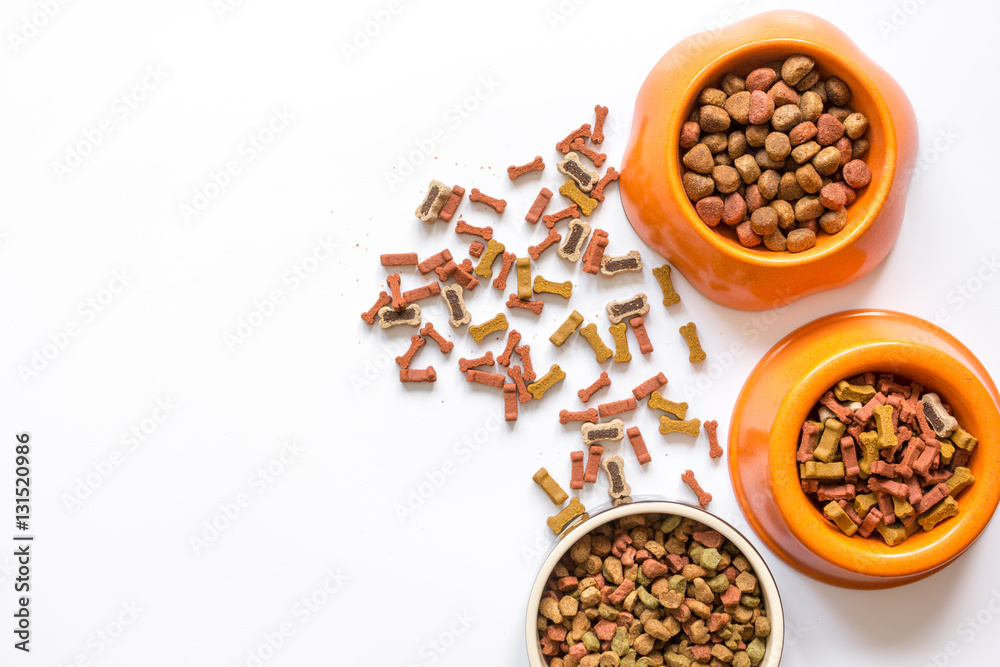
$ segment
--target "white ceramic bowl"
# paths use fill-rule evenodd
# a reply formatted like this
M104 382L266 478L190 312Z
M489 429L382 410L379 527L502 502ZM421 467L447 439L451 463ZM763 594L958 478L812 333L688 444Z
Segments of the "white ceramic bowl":
M570 525L557 537L552 549L543 562L531 590L528 603L526 622L526 641L530 667L547 667L547 658L542 655L537 634L538 607L549 575L562 557L579 538L601 525L628 515L653 513L677 515L694 519L720 533L737 547L750 563L758 580L772 628L766 643L765 656L757 667L778 667L781 657L784 635L784 625L781 601L776 584L770 571L760 554L746 538L731 525L707 511L687 504L659 499L637 499L632 503L616 507L600 508L584 520Z

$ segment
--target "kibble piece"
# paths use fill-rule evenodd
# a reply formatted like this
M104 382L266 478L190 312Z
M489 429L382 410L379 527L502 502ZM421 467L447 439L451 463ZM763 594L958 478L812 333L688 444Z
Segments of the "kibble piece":
M768 206L763 206L752 213L751 220L751 228L755 234L766 236L775 232L778 227L778 216L776 210Z
M789 134L790 145L794 147L801 145L813 139L816 135L818 130L815 124L811 121L804 121L791 130Z
M732 120L727 112L720 107L711 105L705 105L700 108L699 123L703 132L713 133L726 131L730 126Z
M767 136L771 130L767 125L751 125L746 128L745 133L748 145L751 147L758 148L764 146Z
M852 159L858 159L867 154L869 147L869 140L863 137L856 140L852 143L852 151L851 155Z
M739 173L743 181L746 185L757 183L761 175L761 170L753 156L745 154L734 160L734 167ZM721 220L721 206L720 208L720 215L719 220ZM718 203L721 205L721 199Z
M783 81L777 81L767 93L774 101L776 107L788 104L797 104L799 99L798 93Z
M749 93L748 103L748 120L751 125L758 126L762 125L771 121L775 110L774 101L765 91L757 90Z
M735 226L742 222L747 213L747 206L744 198L737 192L729 195L725 200L722 218L722 222L729 226Z
M793 104L787 104L775 109L771 119L771 123L775 130L781 132L787 132L797 125L802 121L802 113L798 106Z
M781 68L781 77L788 85L795 85L800 82L803 78L813 70L815 62L812 58L804 55L793 55L786 59Z
M820 203L825 207L832 210L838 210L843 209L846 204L847 195L843 187L838 183L831 183L822 187L820 194Z
M718 153L727 149L728 143L728 136L722 132L716 132L705 136L702 140L702 143L709 147L710 151L714 154Z
M715 164L710 149L703 143L698 143L685 154L682 159L683 164L690 169L701 174L711 174Z
M778 192L780 184L781 176L778 171L770 169L762 173L756 182L758 190L762 197L768 200L774 199Z
M849 115L843 122L846 134L851 140L857 140L864 134L868 127L868 119L863 113L856 112Z
M793 228L795 224L794 210L792 206L789 202L782 199L777 199L768 205L774 209L778 217L778 227L782 230L787 230Z
M810 140L792 149L791 156L794 161L799 164L803 164L813 158L822 148L817 142ZM794 133L794 129L791 131Z
M689 171L683 174L682 180L685 191L687 195L691 200L696 202L699 200L712 195L715 189L715 182L711 177Z
M737 237L741 245L750 248L758 246L762 243L762 238L754 232L751 227L751 222L747 220L736 226Z
M811 229L794 229L787 236L787 248L790 253L802 252L815 246L816 242L816 235Z
M784 159L774 159L767 152L766 148L762 148L755 153L754 157L760 167L764 169L769 169L780 170L784 168L786 163Z
M799 100L799 105L804 121L815 122L823 112L824 104L822 97L817 93L812 91L808 91L801 94Z
M820 76L819 72L815 68L801 79L794 87L795 90L800 93L808 91L814 87L818 83Z
M732 119L736 122L745 125L749 123L750 102L752 93L744 90L728 97L722 106Z
M852 94L850 87L843 81L836 77L831 77L825 81L824 86L829 104L840 107L846 106L850 101Z
M684 148L691 148L699 142L701 131L700 125L696 122L687 121L683 124L680 135L680 145Z
M822 178L812 164L805 164L797 169L795 173L796 180L803 191L810 194L814 194L822 189Z
M835 117L828 113L823 113L816 122L817 130L816 140L822 146L827 146L835 144L845 133L845 125Z
M841 157L840 151L835 146L828 146L819 151L812 159L811 162L817 172L823 176L830 176L840 167ZM868 165L865 165L866 170Z
M749 146L744 131L736 131L729 134L727 142L727 154L735 162L736 159L747 153Z
M745 80L737 75L732 73L727 73L721 78L720 87L726 94L731 96L746 90Z
M722 107L726 101L728 95L723 91L716 88L705 88L700 92L698 99L699 104L706 105L710 105Z
M781 132L771 132L765 140L765 149L769 157L775 161L782 161L791 153L791 145L788 135Z
M777 72L773 69L766 67L761 67L749 73L745 80L745 85L747 90L754 91L767 91L774 83L778 77Z
M736 191L742 181L740 174L735 168L728 166L716 166L712 171L712 177L718 191L724 194L729 194Z
M781 231L776 229L775 231L762 237L763 243L768 249L777 252L783 252L787 250L787 240L785 236Z
M844 165L843 174L845 183L852 188L858 189L869 184L872 177L872 172L866 163L860 160L854 159Z
M824 212L824 208L819 202L818 197L812 196L803 196L794 204L794 209L796 221L801 222L817 218Z
M831 106L826 111L840 122L843 123L850 114L853 113L852 109L841 106Z

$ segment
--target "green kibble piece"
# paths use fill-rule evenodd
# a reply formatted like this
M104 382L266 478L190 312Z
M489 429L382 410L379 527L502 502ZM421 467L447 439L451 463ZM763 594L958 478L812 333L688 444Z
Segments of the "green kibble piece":
M717 594L721 594L727 590L729 585L729 581L725 574L718 574L716 576L706 580L706 582L712 592Z
M693 542L690 546L688 550L688 554L692 562L696 563L700 562L700 555L705 549L704 545L697 542Z
M616 631L614 636L611 641L610 649L620 657L623 657L628 650L630 646L627 633L627 629L623 627L619 627Z
M674 653L664 653L664 660L667 667L689 667L692 663L690 659L680 654Z
M650 593L644 586L641 586L637 589L638 593L638 598L643 605L650 609L654 609L659 606L659 602L658 598Z
M765 650L765 643L760 638L756 638L750 642L746 649L746 654L749 656L751 665L756 665L760 663L764 656Z
M681 522L681 517L678 515L670 515L661 523L660 530L665 534L669 534L679 526Z
M706 548L701 553L699 562L702 567L708 570L716 570L721 562L721 555L716 548Z
M745 594L741 598L741 604L746 607L751 608L755 608L759 606L761 602L760 598L758 596L754 596Z
M648 657L642 657L635 663L635 667L653 667L654 664L652 659Z
M856 497L853 502L854 509L861 517L865 517L871 509L878 504L876 493L870 493L857 496Z
M593 631L587 631L582 638L582 642L587 649L592 652L600 650L600 642L596 635Z
M604 603L601 603L598 609L598 613L604 620L615 621L618 617L620 611Z
M671 576L668 580L668 588L681 594L686 596L688 582L681 574Z
M635 582L637 585L644 586L651 584L652 580L643 573L641 569L637 573Z
M744 651L739 651L734 654L734 658L732 663L733 667L750 667L751 663L751 660L748 654Z

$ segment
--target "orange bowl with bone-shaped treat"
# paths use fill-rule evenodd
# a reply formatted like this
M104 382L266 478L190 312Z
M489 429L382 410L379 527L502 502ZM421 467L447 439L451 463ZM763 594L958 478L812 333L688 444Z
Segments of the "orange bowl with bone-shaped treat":
M635 231L650 246L668 259L702 294L724 306L744 310L767 310L815 293L847 285L873 270L891 250L902 225L907 190L917 155L917 125L912 107L901 87L835 26L817 17L797 11L783 10L760 14L716 31L695 35L674 46L654 67L637 95L631 134L623 160L620 187L624 210ZM680 130L695 109L701 90L718 85L723 75L732 72L743 76L766 63L801 53L815 60L815 68L824 76L837 76L854 92L849 106L867 116L869 148L863 159L872 172L870 183L858 191L856 201L847 206L847 225L835 234L819 234L814 247L798 253L773 252L763 247L744 247L725 224L709 227L699 216L682 183L684 149L679 146Z
M852 310L830 315L812 322L789 334L766 354L749 376L735 404L729 435L729 467L737 499L752 528L771 549L792 566L813 578L838 586L869 589L893 587L925 578L957 559L980 536L1000 502L1000 393L987 371L967 347L936 325L903 313L875 310ZM917 530L900 544L890 547L875 534L870 538L846 535L827 519L801 488L796 456L803 424L822 395L838 381L870 371L894 373L919 383L948 402L960 425L980 439L966 465L978 481L958 496L959 513L928 531Z

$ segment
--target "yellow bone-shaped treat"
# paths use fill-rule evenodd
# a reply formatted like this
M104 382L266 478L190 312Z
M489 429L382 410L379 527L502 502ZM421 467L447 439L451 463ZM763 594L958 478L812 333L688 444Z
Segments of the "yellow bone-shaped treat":
M664 398L659 391L653 391L650 396L647 404L649 408L661 410L672 414L681 420L685 419L688 407L686 402L677 403Z
M524 300L528 300L532 298L531 275L531 259L528 257L521 257L516 259L515 265L516 269L517 291L518 298Z
M560 193L578 206L582 214L589 216L597 206L599 202L595 199L589 197L577 187L576 183L571 179L567 179L559 189Z
M568 280L561 283L557 283L546 279L539 275L534 278L533 289L535 294L544 293L555 294L566 298L570 298L572 293L572 282Z
M626 334L627 326L624 322L609 326L609 330L613 338L616 350L614 357L615 363L624 363L630 361L632 357L629 350Z
M532 477L533 481L540 486L554 504L559 505L566 501L568 495L565 491L550 475L544 467L538 470Z
M473 272L484 279L488 279L492 277L492 265L497 257L505 251L505 246L494 239L490 239L482 254L479 262Z
M676 420L664 415L660 420L659 430L661 434L666 434L675 432L687 434L693 437L697 437L700 431L701 425L700 419L682 420Z
M578 498L574 497L570 501L569 505L554 516L547 519L547 523L551 530L557 535L572 521L578 517L585 514L586 510Z
M527 386L527 390L535 400L541 399L545 392L555 384L566 377L565 372L560 368L558 364L553 364L548 372L536 381Z
M549 338L550 342L557 347L561 347L566 341L572 333L574 333L583 321L583 317L578 311L574 310L552 335Z
M596 324L592 323L582 327L579 331L580 335L585 338L595 352L597 362L602 363L614 355L611 349L607 347L598 334Z
M504 313L498 313L494 318L478 325L470 325L468 329L476 343L480 343L488 335L497 331L502 331L508 329L508 323Z

